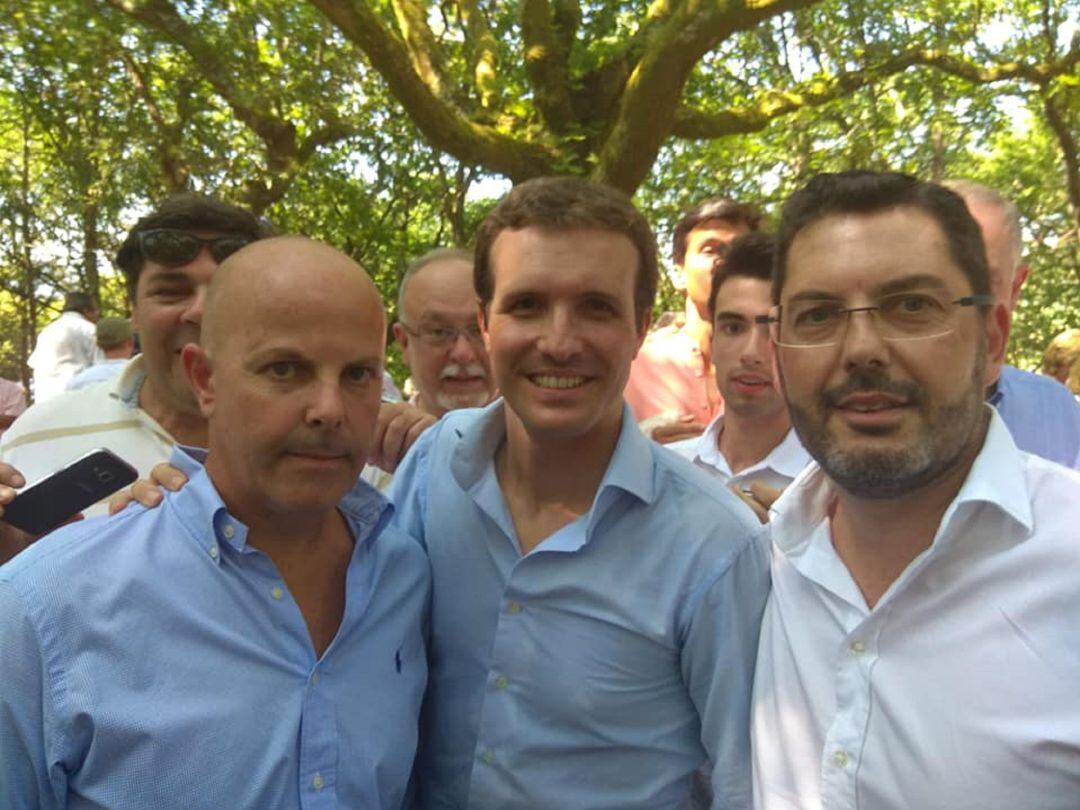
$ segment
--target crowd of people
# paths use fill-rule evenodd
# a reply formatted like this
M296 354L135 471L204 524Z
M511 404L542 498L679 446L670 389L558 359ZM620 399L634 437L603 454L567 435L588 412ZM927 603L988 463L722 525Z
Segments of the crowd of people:
M0 525L0 799L11 808L759 808L1075 808L1080 802L1080 587L1080 405L1065 386L1078 352L1076 335L1062 337L1037 375L1004 364L1012 316L1027 276L1017 209L994 190L965 181L940 185L889 172L820 174L788 199L773 234L753 206L721 198L700 203L675 227L672 259L685 283L686 311L661 328L650 329L660 269L654 230L624 194L580 178L540 178L516 185L479 226L472 253L440 247L414 260L401 279L393 328L415 390L403 403L385 382L386 309L366 271L334 247L297 235L277 236L247 211L209 197L172 197L134 225L116 257L133 299L132 323L101 318L76 299L60 320L112 361L97 382L64 379L65 392L40 398L0 437L0 510L26 485L97 447L109 447L151 481L40 539Z

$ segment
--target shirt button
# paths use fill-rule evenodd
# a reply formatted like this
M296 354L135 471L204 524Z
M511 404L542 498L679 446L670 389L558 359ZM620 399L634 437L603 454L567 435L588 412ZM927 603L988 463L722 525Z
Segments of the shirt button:
M212 558L216 560L219 555L219 550L216 545L212 545L209 550L209 554Z
M271 591L271 595L273 599L278 600L282 599L283 595L283 589L279 586L274 586Z
M507 611L511 614L515 615L520 613L522 610L522 606L519 602L515 601L510 601L507 607Z
M506 688L509 684L509 680L507 676L503 675L499 675L495 680L495 684L496 688L501 690Z
M863 654L866 650L866 646L863 642L859 641L855 641L850 644L849 650L854 654Z
M222 529L222 533L226 539L230 539L234 536L235 532L235 528L230 524L225 524Z
M849 758L845 751L837 751L833 757L833 762L836 767L841 768L845 768L848 764Z
M312 786L316 791L320 791L324 786L325 783L323 777L317 773L313 778L312 782Z
M309 680L312 687L318 686L319 681L319 677L318 673L312 673Z
M494 755L492 751L488 750L483 753L482 758L483 762L489 765L493 763L494 759Z

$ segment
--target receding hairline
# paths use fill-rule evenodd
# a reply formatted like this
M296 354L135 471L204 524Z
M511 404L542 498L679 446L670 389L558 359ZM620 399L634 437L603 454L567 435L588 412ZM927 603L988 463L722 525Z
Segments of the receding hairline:
M1013 202L996 189L973 180L964 179L944 180L941 185L951 190L960 196L971 210L972 204L997 211L1006 229L1014 265L1009 270L1014 270L1022 263L1023 251L1023 240L1019 209Z
M407 287L412 279L426 268L436 263L458 261L469 265L471 271L474 261L474 255L465 249L440 247L430 250L411 261L406 268L399 283L397 296L395 305L397 317L400 321Z

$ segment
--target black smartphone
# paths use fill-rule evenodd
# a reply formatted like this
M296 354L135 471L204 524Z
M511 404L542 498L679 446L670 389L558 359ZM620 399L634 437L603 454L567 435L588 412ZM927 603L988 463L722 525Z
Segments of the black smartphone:
M136 480L138 473L133 466L106 449L97 449L83 456L60 470L24 489L6 506L0 519L21 530L35 536L43 534L63 523L81 511L105 498Z

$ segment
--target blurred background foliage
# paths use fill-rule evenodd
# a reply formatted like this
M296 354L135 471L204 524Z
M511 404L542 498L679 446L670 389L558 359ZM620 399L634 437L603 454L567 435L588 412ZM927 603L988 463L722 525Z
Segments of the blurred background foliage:
M1080 175L1076 143L1080 133L1080 0L817 0L572 2L568 0L311 0L307 3L247 0L0 0L0 375L27 381L26 359L39 328L56 316L64 291L81 288L98 296L106 313L127 314L130 302L110 263L117 245L133 222L169 192L194 189L249 206L284 231L305 233L339 246L368 268L391 306L407 260L436 245L467 245L486 210L515 181L555 171L588 175L631 192L657 230L666 262L671 226L681 211L708 196L723 195L756 202L773 218L785 196L818 171L859 167L896 169L932 179L969 177L999 188L1021 207L1031 275L1015 317L1010 360L1034 368L1048 340L1067 326L1080 326ZM681 310L678 290L666 279L657 309ZM400 381L404 371L394 356L390 367Z

